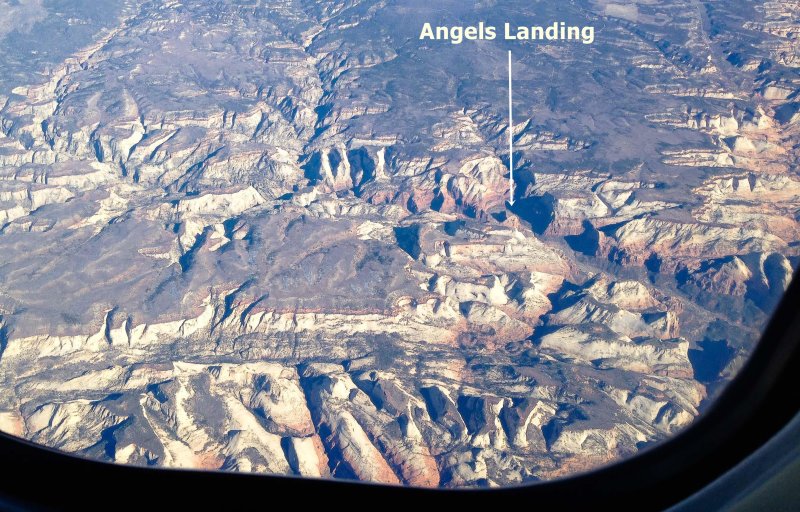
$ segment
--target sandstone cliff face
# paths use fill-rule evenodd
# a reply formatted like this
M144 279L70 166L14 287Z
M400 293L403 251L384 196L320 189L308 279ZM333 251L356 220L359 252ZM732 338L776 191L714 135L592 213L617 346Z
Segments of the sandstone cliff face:
M500 45L470 53L449 44L433 49L403 30L439 12L426 2L286 2L265 7L218 3L167 6L122 0L108 17L66 10L52 20L86 17L94 35L63 39L63 51L34 57L0 54L0 118L0 390L0 429L64 451L119 463L342 478L420 486L491 486L555 478L623 457L686 428L747 356L798 263L800 193L796 154L798 130L796 8L792 3L734 1L708 9L657 1L621 12L592 2L519 4L542 15L606 24L592 47L548 46L517 56L516 126L505 123L505 49ZM516 203L508 205L508 129L515 140ZM489 8L452 4L455 15L490 16ZM42 68L16 69L25 59Z

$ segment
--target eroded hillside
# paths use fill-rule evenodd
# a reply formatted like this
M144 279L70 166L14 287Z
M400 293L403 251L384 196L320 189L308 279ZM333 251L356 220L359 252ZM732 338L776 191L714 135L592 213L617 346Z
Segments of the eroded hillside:
M402 1L154 2L124 0L101 15L80 3L47 14L22 1L13 31L0 22L6 75L0 87L0 429L63 450L119 463L321 476L426 486L501 485L561 476L628 455L685 427L745 361L798 262L800 191L796 150L800 122L797 2L653 1L617 5L601 0L484 3ZM418 41L419 26L442 17L463 22L558 19L597 26L592 45L483 42L460 46ZM515 126L506 124L506 50L515 58ZM516 203L508 207L508 129L515 140ZM47 49L30 55L37 29ZM60 47L48 40L57 30L66 35Z

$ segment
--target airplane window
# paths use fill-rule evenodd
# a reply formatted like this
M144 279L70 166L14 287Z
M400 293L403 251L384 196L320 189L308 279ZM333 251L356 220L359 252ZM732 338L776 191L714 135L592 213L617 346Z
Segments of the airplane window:
M214 2L114 1L11 0L0 7L0 431L91 459L130 465L279 474L446 488L504 486L556 479L615 462L671 437L691 425L746 362L797 267L800 238L800 177L797 172L800 4L768 1L545 1L230 0Z

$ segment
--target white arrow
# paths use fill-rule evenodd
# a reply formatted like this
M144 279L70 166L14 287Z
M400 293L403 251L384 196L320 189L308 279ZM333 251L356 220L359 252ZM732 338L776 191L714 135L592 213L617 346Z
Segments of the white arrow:
M514 182L513 143L513 117L512 94L512 55L510 49L508 52L508 110L509 120L508 131L509 153L509 203L512 207L514 204Z

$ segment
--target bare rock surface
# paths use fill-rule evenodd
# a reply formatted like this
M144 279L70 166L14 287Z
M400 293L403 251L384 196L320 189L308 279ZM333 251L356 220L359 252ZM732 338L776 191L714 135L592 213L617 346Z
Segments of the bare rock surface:
M505 3L342 1L170 3L117 0L100 9L84 3L40 3L1 14L0 64L0 430L60 449L116 463L341 478L419 486L493 486L555 478L613 461L666 438L689 425L745 360L798 264L800 192L796 152L800 122L796 2L648 1L624 8L599 1ZM595 44L438 44L418 41L418 28L447 11L447 18L495 23L556 19L599 27ZM516 125L506 125L506 50L514 51ZM508 204L508 129L515 140L516 202Z

